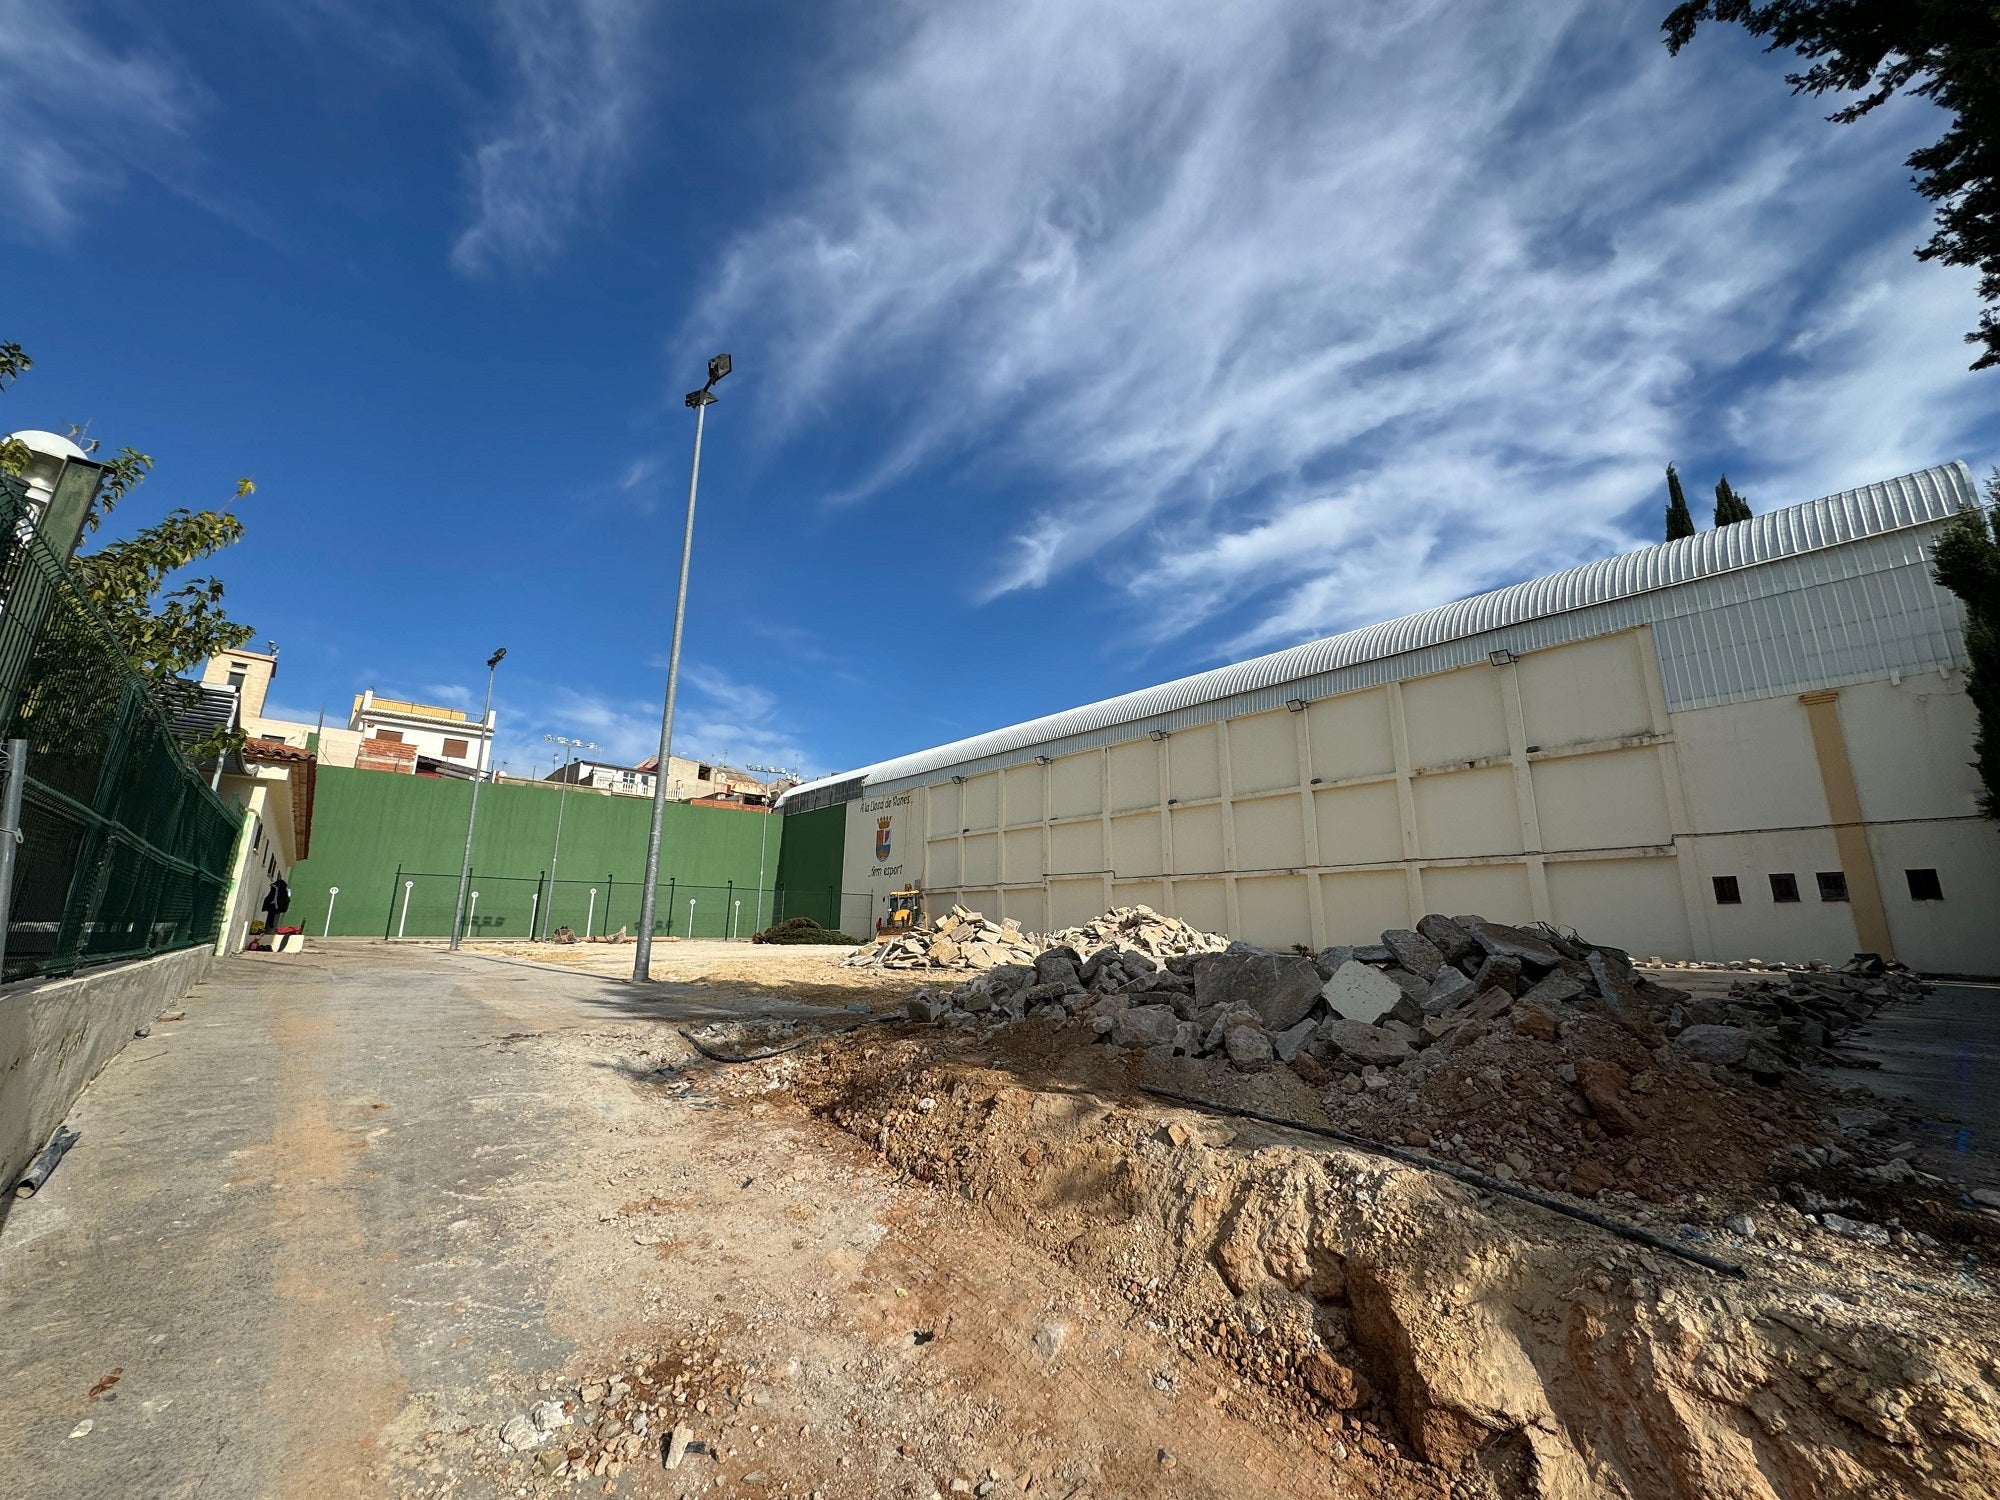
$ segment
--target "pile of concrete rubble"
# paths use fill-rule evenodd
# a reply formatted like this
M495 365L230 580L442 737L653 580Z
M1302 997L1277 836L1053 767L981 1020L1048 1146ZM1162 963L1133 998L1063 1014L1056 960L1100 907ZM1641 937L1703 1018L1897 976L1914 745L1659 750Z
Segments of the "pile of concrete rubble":
M1052 948L1068 948L1080 962L1103 949L1129 951L1150 960L1155 968L1168 959L1227 949L1229 940L1141 906L1115 908L1091 922L1044 938L1024 931L1016 918L997 923L956 904L939 921L869 943L842 961L845 966L902 970L950 969L991 971L1001 966L1031 966L1039 953Z
M1075 1018L1113 1045L1170 1056L1219 1057L1245 1073L1289 1064L1315 1085L1340 1074L1371 1076L1398 1068L1436 1044L1463 1046L1504 1021L1513 1032L1550 1041L1580 1011L1609 1019L1649 1050L1672 1041L1688 1061L1738 1070L1769 1084L1804 1063L1822 1060L1839 1034L1893 999L1923 991L1917 979L1866 954L1839 969L1736 982L1728 999L1700 999L1653 982L1621 950L1543 927L1521 928L1470 916L1427 915L1414 928L1385 930L1378 945L1328 948L1315 956L1272 952L1198 933L1164 956L1121 937L1172 923L1141 909L1112 913L1035 953L1025 935L1009 945L1014 956L950 990L920 990L908 1002L912 1019L972 1024L1046 1015Z

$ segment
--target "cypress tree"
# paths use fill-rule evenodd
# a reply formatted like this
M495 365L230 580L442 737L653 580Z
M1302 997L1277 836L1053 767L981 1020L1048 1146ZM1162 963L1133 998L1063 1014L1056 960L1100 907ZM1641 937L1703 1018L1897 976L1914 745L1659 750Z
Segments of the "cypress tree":
M1956 594L1964 604L1967 657L1966 688L1976 713L1973 765L1983 786L1976 805L1986 819L2000 819L2000 470L1996 470L1985 489L1990 512L1974 507L1960 514L1941 531L1933 548L1934 577L1939 584Z
M1750 519L1753 514L1746 500L1732 488L1725 475L1719 479L1715 488L1715 506L1713 516L1713 524L1716 528Z
M1670 541L1694 535L1696 529L1675 467L1671 463L1667 466L1666 473L1669 496L1665 519L1665 540Z

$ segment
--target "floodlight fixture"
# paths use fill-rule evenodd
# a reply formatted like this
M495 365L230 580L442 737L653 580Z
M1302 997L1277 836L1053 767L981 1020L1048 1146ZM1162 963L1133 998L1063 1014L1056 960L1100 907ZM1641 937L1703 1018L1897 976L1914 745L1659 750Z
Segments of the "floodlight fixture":
M708 363L708 381L711 386L731 373L733 368L731 356L725 352L711 358Z
M1303 712L1307 706L1307 702L1302 698L1295 697L1287 700L1285 705L1288 711L1295 713Z
M1512 665L1517 659L1514 653L1504 648L1494 649L1489 654L1489 662L1496 667Z
M1167 737L1166 731L1157 728L1148 731L1148 738L1153 741L1158 742L1164 741Z
M1035 758L1035 764L1044 766L1051 763L1051 757L1045 754L1038 754Z

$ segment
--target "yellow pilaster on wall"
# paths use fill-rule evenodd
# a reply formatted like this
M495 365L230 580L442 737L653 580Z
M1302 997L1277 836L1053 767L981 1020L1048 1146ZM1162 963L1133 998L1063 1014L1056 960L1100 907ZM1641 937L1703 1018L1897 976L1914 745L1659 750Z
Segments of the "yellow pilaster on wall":
M1887 961L1896 957L1838 710L1838 691L1828 690L1801 695L1799 700L1805 709L1836 846L1846 878L1857 939L1863 950L1875 952Z

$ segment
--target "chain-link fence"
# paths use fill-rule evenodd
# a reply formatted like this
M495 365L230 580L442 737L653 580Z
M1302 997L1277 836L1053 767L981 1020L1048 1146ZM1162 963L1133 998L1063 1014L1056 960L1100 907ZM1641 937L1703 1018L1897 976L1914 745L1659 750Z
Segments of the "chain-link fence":
M65 974L82 967L212 942L221 917L242 813L225 806L184 756L165 717L106 621L60 558L29 526L19 481L0 474L0 738L29 744L20 847L6 933L4 978Z
M566 925L580 938L637 931L643 883L611 876L549 879L544 875L496 875L475 870L470 882L464 928L466 940L539 939ZM868 900L833 891L797 892L774 886L688 884L668 875L657 887L654 927L655 936L747 941L761 929L800 914L831 928L842 910L866 913ZM459 874L398 869L385 892L353 894L382 903L384 938L448 938L457 904ZM868 934L864 927L843 929L860 938Z

